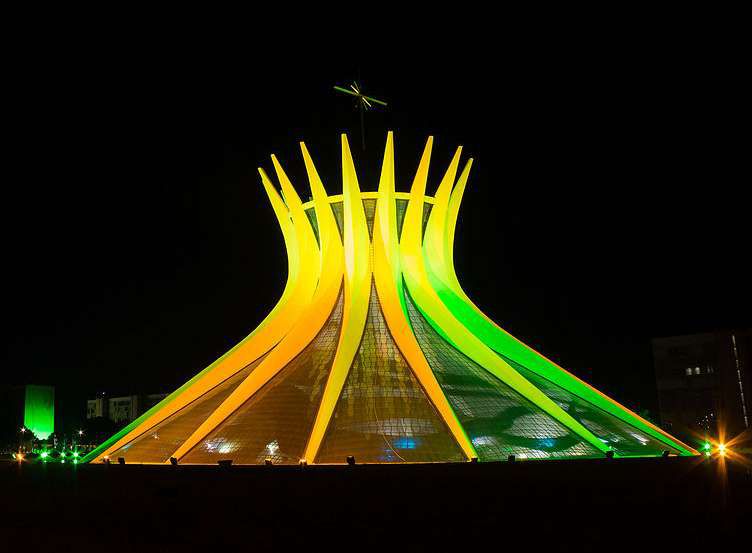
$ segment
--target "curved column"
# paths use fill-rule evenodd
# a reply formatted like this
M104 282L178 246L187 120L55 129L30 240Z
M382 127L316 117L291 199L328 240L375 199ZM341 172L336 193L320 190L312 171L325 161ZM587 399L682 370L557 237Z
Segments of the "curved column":
M599 450L605 452L608 448L585 427L570 416L554 402L517 372L464 326L443 303L432 286L425 265L421 240L423 201L433 139L429 138L411 189L409 202L404 221L400 244L400 257L403 274L412 298L433 327L458 349L489 372L588 442Z
M369 261L369 234L355 168L346 135L341 136L342 152L343 202L344 223L343 227L345 276L344 281L344 303L341 332L336 353L305 453L304 458L313 462L318 451L360 343L365 325L369 302L371 282L371 269Z
M435 203L430 216L424 242L424 250L429 278L433 287L444 304L466 328L491 349L514 360L534 372L602 409L612 415L685 454L696 454L695 450L672 437L656 426L578 378L507 332L481 311L464 292L457 277L453 257L453 246L459 209L473 160L470 159L463 170L453 191L451 182L445 180L441 183L435 197Z
M338 249L336 243L323 245L319 251L311 225L303 210L301 201L275 157L272 158L282 187L283 194L291 210L296 227L303 227L301 234L304 238L308 248L303 250L302 263L303 267L310 267L311 277L315 276L319 282L312 299L304 307L295 325L284 338L206 420L175 452L172 456L180 459L277 374L314 339L327 320L335 305L342 282L342 265L338 257ZM326 266L327 270L319 274L319 266ZM320 259L321 252L326 252L326 258Z
M373 231L374 265L374 279L381 309L392 338L442 419L468 459L477 458L476 452L439 385L414 335L407 318L399 259L394 181L393 136L389 131L382 167Z
M303 224L308 224L305 214L298 210L293 213L284 203L264 171L259 167L261 179L283 234L288 258L288 275L283 294L273 309L251 334L165 399L107 441L87 456L83 461L99 460L140 436L271 350L287 333L300 316L304 308L310 301L317 283L318 275L303 269L315 246L315 238L311 231L307 232Z

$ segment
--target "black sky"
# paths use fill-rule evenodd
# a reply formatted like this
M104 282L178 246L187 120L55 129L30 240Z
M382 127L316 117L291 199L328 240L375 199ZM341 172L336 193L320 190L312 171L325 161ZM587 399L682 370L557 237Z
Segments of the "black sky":
M374 190L387 128L396 131L398 189L407 190L426 135L435 135L431 193L457 144L476 159L460 217L456 258L462 284L477 304L509 331L610 394L633 406L655 408L650 337L752 325L749 280L744 267L749 258L749 205L741 194L748 186L748 145L740 141L740 82L734 71L703 45L670 38L625 35L610 38L607 32L594 36L528 37L437 48L404 43L394 36L391 49L356 56L335 50L294 55L268 42L213 49L168 40L145 43L133 37L114 40L67 37L23 46L5 69L13 99L6 109L11 142L5 167L3 214L5 299L2 362L6 384L49 383L58 387L60 417L69 424L83 415L85 397L97 391L124 393L171 391L246 335L274 304L284 284L286 268L281 236L256 174L258 164L270 168L269 154L277 153L303 196L307 185L297 143L305 139L330 192L339 192L339 132L348 131L354 146L358 144L358 113L330 88L359 77L365 90L390 102L389 110L367 114L367 152L354 151L363 189Z

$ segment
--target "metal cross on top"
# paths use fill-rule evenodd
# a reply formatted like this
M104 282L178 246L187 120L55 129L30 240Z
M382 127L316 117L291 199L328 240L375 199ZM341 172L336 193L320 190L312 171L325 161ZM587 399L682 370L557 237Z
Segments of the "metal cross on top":
M362 148L365 150L365 139L364 118L364 114L366 110L373 108L373 104L380 105L386 107L387 103L386 102L366 95L361 92L360 88L356 82L352 82L350 89L338 86L334 86L334 90L347 94L356 98L356 107L360 112Z

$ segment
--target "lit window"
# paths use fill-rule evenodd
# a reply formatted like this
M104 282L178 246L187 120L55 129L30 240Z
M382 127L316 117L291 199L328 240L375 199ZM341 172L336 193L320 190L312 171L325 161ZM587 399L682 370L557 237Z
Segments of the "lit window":
M686 370L686 374L687 376L691 376L692 374L692 368L687 368Z
M695 375L699 375L701 371L700 368L701 367L695 367Z

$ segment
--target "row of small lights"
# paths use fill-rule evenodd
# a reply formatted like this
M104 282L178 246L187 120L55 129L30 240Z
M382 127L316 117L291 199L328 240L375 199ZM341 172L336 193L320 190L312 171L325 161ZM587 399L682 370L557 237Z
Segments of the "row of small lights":
M13 458L20 463L24 461L26 457L24 453L20 452L13 454ZM47 462L50 454L48 451L44 451L39 455L43 462ZM73 464L77 464L80 455L78 451L73 451L71 455L73 459ZM61 463L65 463L66 456L65 452L61 452L60 456L61 458Z
M706 457L712 456L712 446L710 442L706 441L703 445L702 449ZM725 457L727 450L727 446L720 442L717 447L717 452L721 457ZM13 458L19 462L23 462L25 458L24 454L20 452L13 454ZM45 451L40 454L41 459L46 462L46 461L49 456L49 451ZM74 464L78 463L79 452L75 451L72 454ZM65 463L65 453L61 451L61 463ZM348 464L354 464L354 457L352 460L348 457ZM300 465L306 465L306 460L301 460ZM83 430L79 430L78 433L79 436L83 435ZM104 457L105 462L109 462L109 456ZM267 459L265 464L271 464L271 459ZM23 434L26 430L23 426L20 430Z
M703 450L706 457L710 457L712 454L712 445L707 441L703 446ZM725 444L719 444L717 450L718 454L724 458L727 452L727 448ZM25 457L23 453L20 452L13 455L14 459L18 461L19 463L24 461ZM77 464L79 455L77 451L72 452L73 464ZM49 452L45 451L40 454L41 459L45 462L49 456ZM355 464L355 460L354 457L347 457L347 464ZM61 451L61 463L65 463L65 453ZM272 460L267 458L264 463L267 465L272 465ZM306 460L301 459L300 463L302 467L307 464ZM105 463L109 463L110 460L108 456L103 457ZM514 456L510 456L510 460L514 462ZM178 463L173 462L173 458L170 459L173 465Z
M709 442L705 442L702 448L706 457L710 457L712 454L712 447ZM721 442L716 450L721 457L725 457L727 450L727 446ZM18 452L20 453L13 454L13 458L19 462L23 462L25 458L24 453ZM41 459L45 462L49 456L49 451L45 451L40 454ZM78 463L79 452L75 451L72 454L74 464ZM61 451L61 463L65 463L65 453ZM348 464L354 464L354 458L347 457ZM266 459L264 464L271 465L272 463L271 459ZM104 456L104 462L107 464L110 460L108 456ZM306 460L301 459L300 464L303 465L307 465ZM514 456L510 456L510 460L514 460ZM173 460L171 457L171 463Z
M20 463L25 460L25 456L22 452L18 452L13 454L13 459ZM73 464L78 464L79 452L75 451L71 454L73 458ZM40 455L40 457L45 463L49 457L49 451L44 451ZM65 452L61 452L61 463L65 463L66 457ZM27 431L26 427L21 427L19 431L23 434ZM84 432L81 428L77 432L78 436L83 436Z

